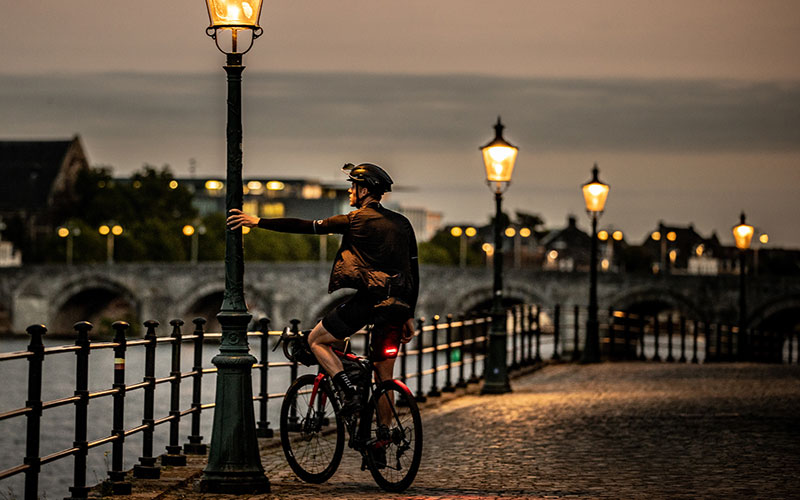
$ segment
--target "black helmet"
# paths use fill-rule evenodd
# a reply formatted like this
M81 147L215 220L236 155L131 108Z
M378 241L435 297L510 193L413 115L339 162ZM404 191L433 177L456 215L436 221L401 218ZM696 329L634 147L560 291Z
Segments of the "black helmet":
M369 163L362 163L356 166L350 163L346 163L342 169L348 176L348 180L352 182L361 184L368 188L369 192L377 192L382 193L391 191L392 179L382 168L375 164Z

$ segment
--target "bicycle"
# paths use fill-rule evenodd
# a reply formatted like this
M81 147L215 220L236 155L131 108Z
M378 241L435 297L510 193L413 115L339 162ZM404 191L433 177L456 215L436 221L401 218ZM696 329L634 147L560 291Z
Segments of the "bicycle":
M319 484L327 481L336 471L342 459L346 429L349 437L348 446L362 455L361 471L368 469L376 483L385 491L398 492L408 489L417 474L421 461L423 437L419 408L409 388L398 380L380 380L373 363L367 358L351 354L348 340L343 350L332 349L341 360L350 379L361 393L362 401L367 402L359 412L346 418L340 414L342 398L335 389L330 376L320 367L318 375L308 374L298 377L287 390L280 411L280 434L283 451L291 468L302 481ZM283 343L284 355L290 360L309 366L318 364L308 344L307 336L310 331L293 333L287 328L281 335L273 350Z

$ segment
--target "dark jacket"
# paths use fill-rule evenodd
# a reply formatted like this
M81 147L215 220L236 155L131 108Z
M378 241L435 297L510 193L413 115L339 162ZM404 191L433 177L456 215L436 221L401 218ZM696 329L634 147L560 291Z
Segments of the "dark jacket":
M325 234L336 233L344 235L334 262L329 283L329 293L342 288L351 288L370 292L379 298L396 297L409 304L413 316L419 292L419 272L417 246L414 232L410 223L403 215L387 209L375 201L347 214L334 216L327 219L312 221L297 219L259 219L259 227L278 231L311 234Z

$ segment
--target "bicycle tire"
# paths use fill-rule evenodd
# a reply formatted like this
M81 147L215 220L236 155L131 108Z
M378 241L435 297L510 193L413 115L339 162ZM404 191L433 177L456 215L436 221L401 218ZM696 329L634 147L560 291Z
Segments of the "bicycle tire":
M325 482L336 472L341 460L345 441L343 420L339 416L338 403L329 384L324 380L321 384L314 404L317 408L310 408L311 393L316 377L310 373L300 377L293 382L285 395L280 412L280 432L282 448L288 463L297 476L303 481L317 484ZM324 393L324 407L320 405Z
M368 411L369 425L362 425L363 439L368 443L376 443L371 446L382 448L385 453L385 462L376 459L376 452L368 447L366 454L368 467L376 483L383 489L390 492L402 492L411 485L418 471L422 457L423 435L420 412L412 392L401 381L389 380L383 382L376 390L369 402ZM378 409L379 401L394 402L391 406L391 425L389 425L389 436L378 436Z

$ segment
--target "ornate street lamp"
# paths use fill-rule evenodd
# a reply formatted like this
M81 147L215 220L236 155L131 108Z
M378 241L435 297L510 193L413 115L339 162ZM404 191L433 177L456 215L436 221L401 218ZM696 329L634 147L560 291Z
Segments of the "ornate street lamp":
M732 228L736 246L739 250L739 273L740 277L739 298L738 350L738 356L740 360L746 360L748 356L746 328L746 266L746 252L750 247L754 232L754 226L745 223L745 215L743 211L740 216L740 223Z
M492 307L491 313L492 319L485 373L485 382L481 392L485 394L497 394L511 391L506 364L507 360L506 316L502 306L502 288L503 257L502 252L503 236L501 226L502 204L502 194L510 183L517 155L519 149L503 139L502 132L504 127L499 116L495 128L495 138L481 149L486 170L487 183L495 194L496 210L494 225L494 277Z
M599 329L597 314L598 310L597 297L597 257L598 253L597 232L597 222L604 209L610 186L601 182L598 177L598 168L596 162L592 171L592 179L581 187L583 192L587 213L591 216L592 224L590 262L590 289L589 306L586 331L585 347L581 361L585 363L600 362Z
M243 289L244 261L241 229L231 230L226 228L225 273L225 290L221 310L217 316L222 329L220 352L212 360L218 371L217 376L214 419L207 466L204 470L201 485L202 491L235 494L269 492L270 486L261 464L255 429L255 421L253 408L251 371L256 359L249 352L247 337L247 326L253 316L247 312ZM227 74L228 91L227 100L227 148L226 215L232 209L243 209L242 156L241 82L243 54L249 51L254 41L263 31L259 24L262 0L206 0L210 22L206 31L226 57L225 70Z

